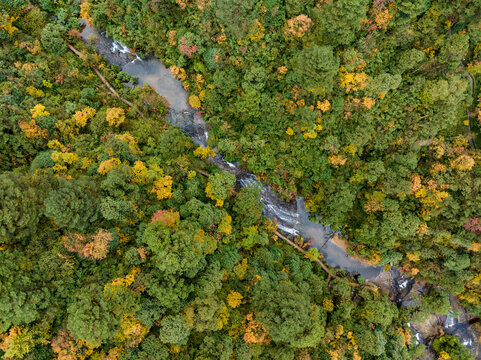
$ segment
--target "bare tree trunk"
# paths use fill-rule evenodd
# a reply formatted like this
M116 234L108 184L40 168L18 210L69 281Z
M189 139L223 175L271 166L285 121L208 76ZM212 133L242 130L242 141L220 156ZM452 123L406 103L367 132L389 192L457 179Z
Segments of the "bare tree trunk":
M92 69L100 79L106 86L112 94L127 105L133 108L137 113L143 117L145 117L145 114L138 109L133 103L120 96L116 90L113 87L105 78L95 66L91 66ZM70 44L67 43L68 48L74 53L82 59L85 60L85 55L76 49Z

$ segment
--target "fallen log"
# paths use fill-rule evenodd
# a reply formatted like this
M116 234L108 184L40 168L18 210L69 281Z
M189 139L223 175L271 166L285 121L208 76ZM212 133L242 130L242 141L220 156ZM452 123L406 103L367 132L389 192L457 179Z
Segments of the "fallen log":
M305 254L307 251L299 246L289 239L277 231L274 234L286 242L290 245L298 250L302 253ZM317 258L316 261L329 276L330 277L334 278L341 279L340 277L333 273L332 272L321 260L321 259ZM348 281L350 285L355 287L360 286L359 284L351 281Z
M127 105L133 108L140 116L145 117L145 114L138 109L138 107L131 102L120 96L116 90L113 87L105 78L95 66L91 66L91 68L96 74L99 78L106 86L112 94ZM76 49L70 44L67 43L68 48L75 54L81 58L81 59L85 60L86 58L85 54L82 53Z

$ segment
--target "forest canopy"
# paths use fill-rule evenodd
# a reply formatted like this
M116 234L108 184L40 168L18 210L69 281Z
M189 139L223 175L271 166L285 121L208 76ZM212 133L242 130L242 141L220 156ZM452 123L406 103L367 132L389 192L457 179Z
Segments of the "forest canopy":
M93 24L137 51L155 55L163 61L197 101L197 105L210 127L210 140L229 161L236 161L269 184L287 201L303 195L309 211L320 216L323 223L343 233L353 251L379 265L398 264L408 273L460 296L476 315L480 313L479 280L480 267L479 192L479 113L480 39L481 3L477 1L318 0L264 1L182 0L136 4L121 0L90 0L83 3ZM117 10L106 11L107 5Z
M313 0L187 0L141 1L119 0L49 1L0 0L0 356L6 359L113 360L146 359L282 359L409 359L419 357L424 348L412 335L408 322L426 319L430 313L448 314L449 294L458 296L473 315L481 315L480 164L479 137L481 107L478 100L480 68L481 1ZM129 46L134 54L158 56L189 93L189 102L209 124L209 144L272 187L286 201L303 195L308 210L347 239L351 251L378 265L399 266L404 275L426 281L429 292L406 307L398 306L386 290L322 266L317 252L303 253L279 239L274 219L263 217L259 191L253 187L239 188L234 175L213 165L210 148L201 148L168 121L168 103L150 87L126 86L136 82L81 41L82 20ZM446 335L433 341L433 350L440 358L465 358L470 355L457 338Z

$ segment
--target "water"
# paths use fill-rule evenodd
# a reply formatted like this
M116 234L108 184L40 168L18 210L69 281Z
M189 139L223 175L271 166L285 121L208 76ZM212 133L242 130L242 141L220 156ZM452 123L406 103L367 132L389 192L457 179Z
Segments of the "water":
M469 322L470 316L466 309L460 306L456 298L452 297L450 299L452 307L457 310L458 314L456 315L454 310L450 310L447 316L439 316L439 319L444 331L449 334L457 336L460 340L463 345L472 350L475 354L479 355L480 350L480 346L473 332L469 326Z
M94 46L109 62L118 66L126 73L136 78L140 86L148 84L154 88L156 92L165 98L169 104L169 113L168 118L171 123L179 128L200 146L207 147L208 134L207 125L202 119L199 113L188 104L188 94L178 79L174 78L170 71L158 59L151 57L142 60L136 55L131 55L128 47L117 41L113 41L86 24L81 36L86 43ZM257 186L261 191L261 199L264 205L263 215L272 219L277 219L279 230L291 236L301 236L313 246L317 248L324 257L324 261L331 266L342 268L353 274L359 274L368 279L374 278L381 272L381 268L369 266L351 258L344 249L330 240L333 235L329 228L309 220L309 215L305 209L304 200L300 198L293 202L284 202L272 191L270 187L263 184L252 174L243 171L235 164L225 161L219 153L213 160L221 169L235 173L239 186Z
M358 274L369 280L373 280L381 275L385 278L384 282L392 281L395 292L395 300L399 306L408 305L403 299L410 293L415 280L405 278L397 269L393 268L390 273L386 273L381 268L367 265L349 256L346 251L332 240L334 234L330 228L319 223L311 221L309 214L306 210L303 197L291 202L281 201L276 193L268 186L259 181L255 175L245 172L236 164L224 160L222 154L217 154L212 161L222 169L234 173L237 179L237 186L255 186L261 190L261 200L264 205L263 215L267 217L278 221L278 229L292 237L300 235L323 255L323 261L332 267L343 269L354 275ZM207 124L203 121L200 114L188 104L188 95L179 80L175 79L169 70L158 59L151 57L142 60L135 54L131 54L130 49L121 43L108 38L86 24L81 36L86 43L94 46L110 63L118 66L126 73L136 78L140 86L148 84L169 102L169 113L168 118L171 123L179 128L199 146L206 147L208 142ZM464 316L455 318L452 314L439 317L439 322L446 332L457 335L463 344L472 349L479 346L467 324L466 316L470 315L462 308ZM413 333L417 342L426 343L419 332L412 328ZM95 42L89 41L95 37Z

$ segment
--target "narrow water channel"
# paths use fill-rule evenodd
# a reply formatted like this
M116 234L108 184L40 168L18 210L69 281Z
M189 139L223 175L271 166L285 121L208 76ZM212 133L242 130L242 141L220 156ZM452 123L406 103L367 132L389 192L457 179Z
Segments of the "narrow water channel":
M197 111L187 103L188 94L179 81L173 77L170 71L157 59L152 57L142 60L136 56L129 56L129 49L120 43L110 39L87 24L82 33L83 40L88 44L92 45L111 63L119 66L126 73L138 79L139 87L147 84L153 87L157 93L165 98L169 103L169 119L172 124L178 127L196 143L201 146L207 146L208 128ZM225 161L221 155L217 155L214 161L219 167L235 174L240 186L258 186L261 190L261 195L264 206L264 215L270 219L277 218L279 231L280 230L292 236L300 235L310 242L312 246L317 248L323 256L326 263L333 267L344 269L350 273L362 275L366 279L373 279L378 276L383 268L366 265L350 257L343 248L331 241L332 232L326 227L314 222L310 221L302 197L290 203L281 201L277 195L267 186L258 181L255 176L240 169L237 165Z
M411 289L414 281L410 279L404 279L397 269L387 272L380 267L369 266L353 258L340 246L332 241L333 233L330 228L310 220L309 214L306 210L303 198L299 198L292 202L284 202L266 185L260 182L253 174L246 172L237 165L224 160L220 153L213 160L219 167L236 175L238 186L255 186L261 188L261 199L264 205L264 216L278 221L278 229L291 236L301 236L321 253L325 262L332 267L342 269L353 275L361 275L368 281L382 278L382 286L390 288L392 283L396 293L397 301L400 305L404 305L402 299ZM91 45L111 63L120 67L122 71L136 78L139 86L149 85L153 87L155 91L169 102L169 121L179 128L197 144L204 147L208 145L208 126L202 119L200 114L188 104L188 94L179 81L173 77L170 71L158 59L151 57L140 59L137 55L131 56L128 47L107 37L86 24L81 36L86 44ZM451 314L447 316L438 316L438 322L445 332L457 335L463 344L470 348L479 350L479 344L473 334L466 321L460 321L461 317L454 318ZM418 341L425 342L421 335L413 328L415 336Z

